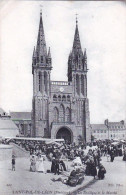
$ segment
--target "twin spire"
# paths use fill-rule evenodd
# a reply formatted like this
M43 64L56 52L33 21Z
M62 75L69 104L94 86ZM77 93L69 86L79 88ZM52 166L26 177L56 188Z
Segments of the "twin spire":
M75 32L73 46L73 50L72 48L73 52L77 52L78 50L81 51L81 46L79 34L78 26L78 22L76 19L76 27Z
M42 16L42 12L40 12L40 17L39 30L38 34L37 45L36 49L37 53L39 53L41 55L47 56L47 50L46 45L44 32L43 23Z
M78 27L78 21L76 16L76 24L74 38L72 50L70 53L68 60L68 81L72 81L72 71L87 72L87 62L86 49L84 52L82 51L80 39Z
M36 50L34 46L33 56L34 62L37 62L32 64L35 65L37 64L35 63L38 63L43 66L51 66L51 56L50 47L47 54L47 49L46 44L44 30L42 16L42 10L40 13L40 17L39 28L37 41ZM82 52L80 39L78 27L78 21L76 16L76 25L74 39L73 43L72 52L70 54L69 58L74 58L74 60L75 62L78 57L78 60L86 57L86 50L83 55L83 52Z
M40 66L48 66L48 67L50 66L51 68L51 55L50 48L49 48L48 53L47 55L47 51L45 37L43 23L42 16L42 12L40 12L40 17L39 28L37 41L36 50L34 46L33 57L33 65L36 65L36 63L39 63Z

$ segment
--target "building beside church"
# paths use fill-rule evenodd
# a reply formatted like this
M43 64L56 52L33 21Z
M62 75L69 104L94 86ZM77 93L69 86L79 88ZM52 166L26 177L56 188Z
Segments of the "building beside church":
M96 140L102 140L109 139L109 134L108 127L104 124L91 124L91 129L92 135L95 141Z
M94 138L98 140L101 139L99 140L111 139L126 140L126 126L124 120L117 122L110 122L107 118L104 122L104 124L91 124L91 131Z
M12 112L11 110L10 114L12 121L15 123L19 130L19 136L21 136L30 137L31 135L31 112Z
M36 48L34 48L32 62L33 86L32 116L32 137L44 137L59 138L63 138L69 142L74 142L78 141L78 137L81 136L83 140L87 141L87 142L91 140L90 121L89 105L89 101L87 97L87 60L86 49L83 53L81 46L78 27L78 21L76 20L75 32L72 50L69 55L68 60L68 81L51 81L50 77L52 68L52 61L50 47L47 53L47 50L42 17L42 13L40 13L40 19L38 35Z
M19 130L18 128L12 120L10 115L7 113L1 108L0 109L0 137L15 137L19 135Z

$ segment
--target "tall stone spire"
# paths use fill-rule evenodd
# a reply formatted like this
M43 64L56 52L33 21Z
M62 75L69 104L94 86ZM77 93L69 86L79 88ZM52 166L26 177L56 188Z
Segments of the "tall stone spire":
M34 47L33 55L32 59L32 63L33 69L36 68L36 64L38 68L39 67L43 67L47 69L50 69L51 71L52 67L52 61L50 49L49 47L49 51L47 55L47 51L45 37L43 23L42 16L42 12L41 10L40 15L39 28L38 32L37 43L36 48Z
M49 46L48 54L48 58L51 58L51 55L50 48Z
M40 63L44 63L45 64L46 63L47 51L45 39L44 29L43 24L42 16L42 12L40 12L40 19L39 28L37 42L36 50L37 58L38 58Z
M72 53L76 54L80 52L82 53L81 45L80 40L79 32L78 27L78 21L76 17L76 25L74 39L73 44Z
M86 55L86 51L85 50L84 55L81 47L80 37L79 34L78 25L78 21L76 17L76 24L74 38L73 43L72 52L70 52L70 54L68 58L68 81L72 81L72 71L86 71L87 67L86 69L86 65L85 63L87 59Z

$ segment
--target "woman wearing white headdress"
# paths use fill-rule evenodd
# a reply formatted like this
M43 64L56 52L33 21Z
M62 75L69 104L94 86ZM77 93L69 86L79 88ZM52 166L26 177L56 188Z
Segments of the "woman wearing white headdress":
M35 172L36 170L36 156L34 155L33 154L30 160L31 162L30 167L30 171Z
M41 155L39 155L37 161L37 167L36 167L38 172L42 172L45 173L44 162L44 157Z

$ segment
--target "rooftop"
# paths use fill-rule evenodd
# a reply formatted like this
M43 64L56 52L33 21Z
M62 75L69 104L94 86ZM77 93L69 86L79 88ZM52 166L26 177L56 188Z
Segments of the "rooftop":
M20 120L31 120L31 112L10 112L11 118L13 121L14 119L17 120L15 119Z
M91 124L91 126L93 130L98 130L96 129L101 130L107 130L108 129L106 125L104 124Z

